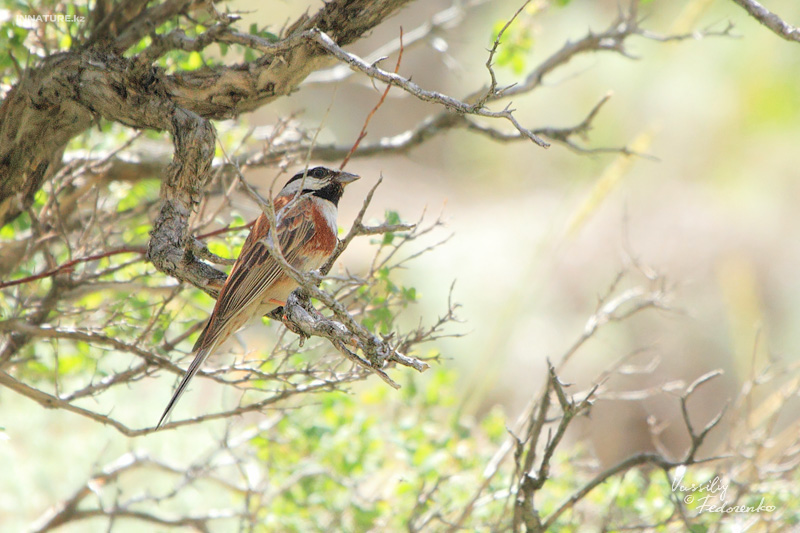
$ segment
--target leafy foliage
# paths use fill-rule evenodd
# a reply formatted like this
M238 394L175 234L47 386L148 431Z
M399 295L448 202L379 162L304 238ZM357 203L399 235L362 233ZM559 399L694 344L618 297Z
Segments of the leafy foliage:
M534 41L531 28L522 23L512 24L504 32L500 47L496 57L496 64L501 67L510 68L515 75L521 75L526 69L526 60L529 53L532 50ZM506 21L500 20L494 25L492 39L493 41L497 39L499 34L506 24Z

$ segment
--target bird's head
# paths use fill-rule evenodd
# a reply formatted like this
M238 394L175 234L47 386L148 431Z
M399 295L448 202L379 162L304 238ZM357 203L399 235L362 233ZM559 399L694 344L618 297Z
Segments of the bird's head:
M293 176L287 183L281 191L281 195L293 195L299 192L302 194L311 194L330 201L336 206L341 197L345 186L360 178L357 175L324 167L315 167L305 172L301 172Z

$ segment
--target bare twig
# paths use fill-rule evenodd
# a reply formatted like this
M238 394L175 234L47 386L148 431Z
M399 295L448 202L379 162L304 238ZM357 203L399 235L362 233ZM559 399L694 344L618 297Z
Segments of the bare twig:
M523 10L527 7L531 0L526 0L500 30L497 35L490 50L485 66L489 73L491 81L483 96L479 97L476 103L477 106L482 107L486 104L486 102L499 96L497 89L497 81L493 65L494 57L501 42L503 35L510 26L517 18Z
M0 282L0 289L27 283L63 273L72 271L76 265L87 262L94 261L120 254L136 253L142 255L147 252L145 248L129 247L124 247L97 254L68 261L56 267L41 273L23 278L6 282Z
M369 64L359 57L346 51L341 48L323 32L313 29L308 32L307 38L317 43L335 57L372 78L400 88L423 101L442 105L452 111L462 114L467 114L491 118L502 118L511 122L518 131L536 144L542 147L548 147L549 144L521 125L513 115L513 110L507 107L501 111L491 111L482 106L478 106L461 101L436 91L430 91L423 89L415 83L394 73L385 71L374 65Z
M339 168L340 170L344 169L351 156L357 149L362 140L366 137L367 132L366 128L377 110L382 106L391 87L391 85L387 85L379 100L367 116L360 132L352 147L343 160ZM400 44L397 61L395 66L394 73L397 74L401 63L403 52L403 30L401 26L399 39Z

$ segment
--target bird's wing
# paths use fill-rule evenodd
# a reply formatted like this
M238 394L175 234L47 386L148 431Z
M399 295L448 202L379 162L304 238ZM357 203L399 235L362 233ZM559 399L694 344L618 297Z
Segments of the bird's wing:
M195 357L167 406L158 423L157 428L162 426L204 361L219 343L225 339L219 336L225 329L226 324L256 300L262 300L265 292L283 273L281 267L270 254L269 250L262 240L269 239L269 225L265 216L256 222L220 294L212 316L194 347ZM287 210L281 211L278 218L278 235L282 253L290 264L295 265L299 252L308 241L312 239L315 231L314 218L307 210L311 208L311 203L301 198Z
M283 269L271 255L268 248L262 241L269 240L269 225L265 217L262 224L254 226L246 244L220 294L213 313L203 333L195 346L195 350L204 347L208 347L215 343L219 334L230 320L254 302L262 300L265 292L283 273ZM279 213L277 231L281 250L288 263L294 265L300 251L313 237L315 229L314 220L308 211L311 207L311 202L304 198L300 198L286 210Z

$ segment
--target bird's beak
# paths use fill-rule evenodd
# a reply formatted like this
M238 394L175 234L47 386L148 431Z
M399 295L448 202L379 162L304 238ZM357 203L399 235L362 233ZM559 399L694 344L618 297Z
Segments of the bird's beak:
M339 172L336 178L338 182L342 184L342 185L346 185L360 179L360 176L353 174L345 172Z

